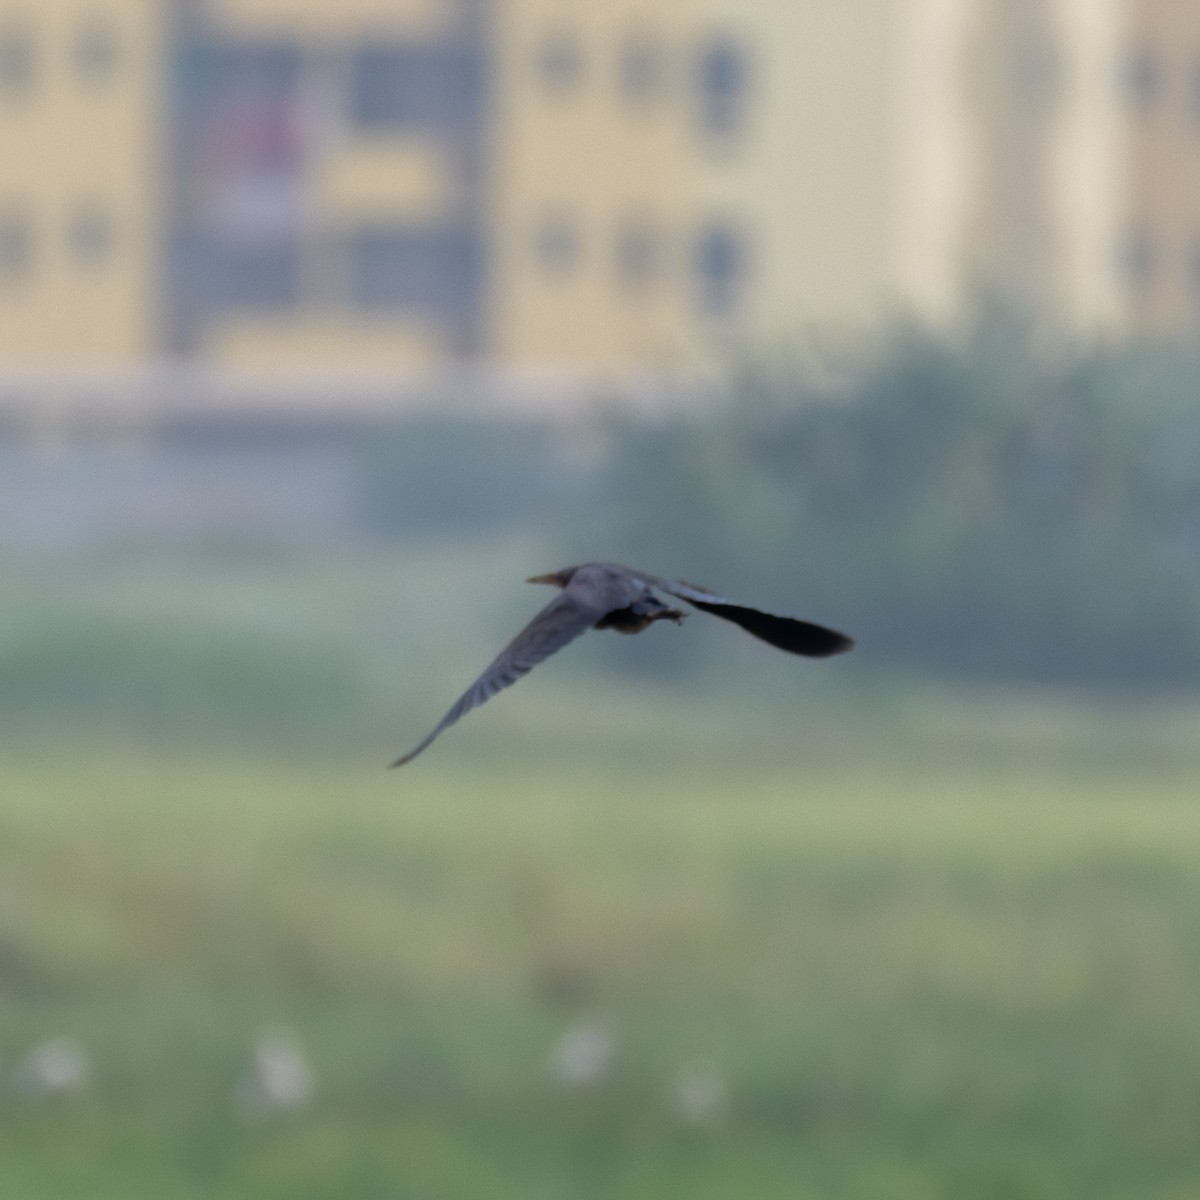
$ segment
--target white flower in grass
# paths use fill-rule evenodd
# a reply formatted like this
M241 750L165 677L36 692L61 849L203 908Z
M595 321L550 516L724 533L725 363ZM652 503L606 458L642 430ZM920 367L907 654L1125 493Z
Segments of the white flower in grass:
M683 1123L694 1126L713 1127L723 1124L728 1117L729 1105L728 1089L724 1079L719 1073L711 1069L688 1069L678 1073L672 1084L670 1092L670 1106L676 1117Z
M600 1083L609 1074L616 1045L612 1031L600 1025L580 1023L568 1029L558 1043L553 1053L551 1065L552 1074L558 1083L569 1088L583 1088Z
M263 1032L255 1046L250 1072L238 1088L237 1099L242 1110L251 1116L262 1115L277 1111L301 1109L311 1103L315 1092L315 1073L293 1034L284 1028Z
M56 1037L39 1043L30 1049L21 1060L16 1073L17 1087L22 1094L31 1098L69 1097L84 1092L91 1083L92 1074L90 1058L84 1047L76 1040L68 1037Z

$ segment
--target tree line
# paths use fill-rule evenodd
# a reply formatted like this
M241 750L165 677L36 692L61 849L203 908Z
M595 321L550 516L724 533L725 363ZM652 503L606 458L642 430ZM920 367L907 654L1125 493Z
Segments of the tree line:
M981 314L964 337L903 325L855 353L792 354L747 365L711 409L650 424L624 422L613 428L608 484L620 541L649 564L699 561L764 593L802 597L817 619L839 619L859 633L877 661L912 672L985 681L1187 685L1200 678L1200 357L1189 347L1097 347L1049 337L1011 311Z

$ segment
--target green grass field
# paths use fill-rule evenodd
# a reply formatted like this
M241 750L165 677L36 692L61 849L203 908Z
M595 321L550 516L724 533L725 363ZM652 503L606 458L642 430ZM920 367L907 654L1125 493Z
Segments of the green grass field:
M312 563L252 556L108 556L89 563L9 562L0 576L0 716L7 732L0 774L0 1196L32 1200L773 1200L1192 1200L1200 1187L1200 713L1195 702L1122 703L1028 695L951 695L872 679L869 645L836 664L797 664L702 620L662 638L588 638L396 773L383 765L415 741L542 595L478 582L561 561L537 545L455 545ZM246 1077L263 1031L290 1029L316 1076L311 1103L258 1113L246 1103ZM90 1080L75 1094L32 1096L25 1080L31 1047L74 1038L90 1058ZM565 1035L585 1029L611 1039L607 1067L587 1086L569 1086L553 1069ZM679 1085L706 1079L712 1102L682 1113Z
M793 735L698 701L652 726L662 695L642 692L620 709L616 689L591 698L610 718L581 729L552 685L535 704L500 705L404 772L386 773L380 761L223 756L107 746L27 747L4 770L0 811L0 1072L10 1076L30 1046L50 1036L75 1037L92 1055L92 1084L78 1095L33 1100L6 1086L0 1128L0 1194L31 1200L243 1197L624 1198L1193 1197L1200 1171L1200 819L1189 713L1097 713L1055 704L924 704ZM290 1028L317 1075L313 1102L298 1110L249 1117L235 1098L262 1029ZM560 1038L582 1022L610 1032L610 1068L590 1086L568 1087L550 1069ZM688 1070L722 1080L725 1102L703 1122L681 1117L671 1091Z

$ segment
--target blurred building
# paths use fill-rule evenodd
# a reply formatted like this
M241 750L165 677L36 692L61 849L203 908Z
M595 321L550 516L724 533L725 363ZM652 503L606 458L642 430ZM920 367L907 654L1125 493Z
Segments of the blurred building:
M519 371L532 369L615 377L633 371L676 372L694 365L707 323L730 315L741 259L734 234L700 210L697 185L701 140L694 127L694 59L698 41L695 9L625 0L586 6L554 0L355 0L332 8L320 0L223 0L195 9L186 38L189 85L182 107L182 179L174 328L177 348L219 364L256 365L340 362L412 370L458 360Z
M964 287L992 287L1027 303L1065 325L1087 333L1129 332L1140 325L1139 301L1125 270L1128 186L1136 164L1123 70L1130 51L1127 0L980 0L974 11L963 63L971 138Z
M159 305L163 240L162 180L164 173L162 67L167 53L163 5L140 0L57 0L51 3L1 1L0 6L0 355L9 360L64 363L137 362L160 353Z
M1119 184L1120 246L1119 269L1130 320L1135 329L1155 335L1194 334L1200 327L1200 7L1192 0L1130 0L1123 29L1120 77L1124 123L1123 170Z
M364 371L416 368L478 353L484 340L485 62L483 6L470 0L213 0L178 6L175 193L172 208L169 345L172 352L219 366L260 369L342 366Z
M966 191L962 287L997 286L1076 329L1110 336L1191 337L1200 326L1200 12L1193 0L975 0L963 46L970 137L964 142L970 184Z
M695 198L696 148L691 128L689 57L695 22L689 4L655 5L636 0L585 5L557 0L510 0L494 8L491 196L488 210L492 252L489 285L489 353L505 367L581 367L602 375L634 368L671 371L688 366L693 303L693 242L701 233Z
M322 371L409 378L453 363L614 379L631 374L676 375L814 326L857 331L900 309L950 323L983 287L999 287L1085 332L1172 334L1194 330L1200 298L1200 182L1194 149L1200 109L1200 11L1188 0L838 0L603 0L53 0L0 0L0 357L12 364L125 364L172 359L250 375Z
M911 27L916 16L907 0L839 0L837 4L772 0L704 0L706 37L698 69L713 82L704 98L699 188L702 205L720 217L725 233L708 251L737 264L737 287L727 298L738 319L732 334L746 342L790 337L810 326L857 330L939 285L929 279L939 268L930 255L920 255L906 272L906 203L912 161L923 147L911 137L915 121L907 110ZM920 119L937 124L947 107L948 94L941 92Z

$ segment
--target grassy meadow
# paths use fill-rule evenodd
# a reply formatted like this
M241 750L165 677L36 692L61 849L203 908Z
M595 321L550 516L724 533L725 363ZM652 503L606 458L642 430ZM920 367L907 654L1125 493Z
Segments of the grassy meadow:
M116 563L72 577L47 564L19 564L6 574L11 625L0 649L0 709L12 733L0 772L0 1194L30 1200L374 1199L875 1200L1191 1198L1200 1179L1200 708L1195 703L959 693L877 681L830 664L802 668L722 628L684 627L720 669L682 674L670 655L647 670L635 639L593 638L475 715L400 773L382 767L424 732L532 604L503 571L432 552L419 561L313 567ZM255 1047L268 1030L287 1030L312 1070L312 1094L293 1106L244 1102ZM61 1037L85 1049L90 1070L76 1089L21 1085L30 1048ZM591 1069L561 1066L572 1035L600 1048ZM496 592L439 604L476 575L497 580ZM557 565L525 546L490 553L538 569Z

